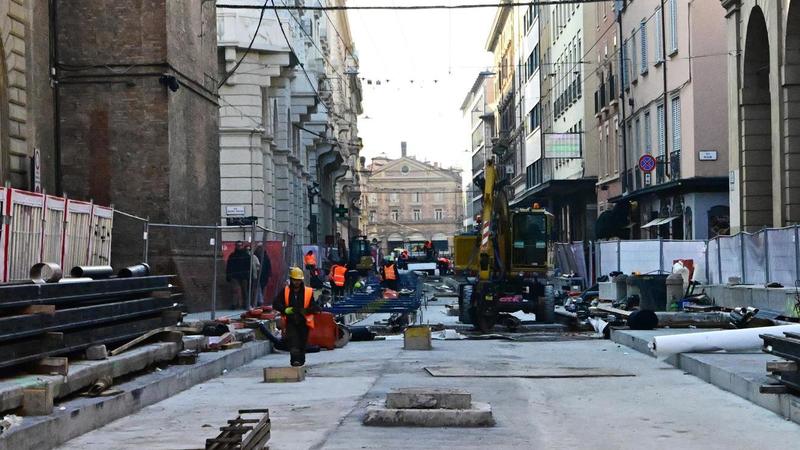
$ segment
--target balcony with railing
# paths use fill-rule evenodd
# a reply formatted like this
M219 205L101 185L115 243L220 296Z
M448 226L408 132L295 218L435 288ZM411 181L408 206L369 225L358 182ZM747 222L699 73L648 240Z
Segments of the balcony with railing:
M478 126L472 133L472 151L476 150L481 146L485 144L485 135L483 126Z

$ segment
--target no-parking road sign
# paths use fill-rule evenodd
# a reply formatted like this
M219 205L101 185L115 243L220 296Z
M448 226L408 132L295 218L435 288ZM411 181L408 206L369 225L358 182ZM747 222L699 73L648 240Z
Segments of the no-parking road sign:
M641 156L639 160L638 165L641 170L646 173L652 172L655 168L657 163L655 158L651 154L646 154Z

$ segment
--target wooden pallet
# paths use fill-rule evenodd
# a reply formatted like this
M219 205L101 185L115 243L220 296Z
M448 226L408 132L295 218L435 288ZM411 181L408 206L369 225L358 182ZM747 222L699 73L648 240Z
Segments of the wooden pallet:
M215 438L206 440L206 450L260 450L264 449L271 435L271 425L268 409L240 409L236 418L228 421L228 425L220 428L221 433Z

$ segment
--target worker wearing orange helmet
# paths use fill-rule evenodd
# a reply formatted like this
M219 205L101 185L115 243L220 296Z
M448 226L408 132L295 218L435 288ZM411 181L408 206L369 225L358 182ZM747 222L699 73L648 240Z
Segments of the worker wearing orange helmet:
M305 362L305 354L309 332L314 326L314 314L320 312L320 308L316 303L313 296L313 289L304 285L304 271L298 267L292 267L290 271L288 285L278 293L273 302L273 308L281 313L285 319L284 338L290 353L290 365L295 366L303 366Z

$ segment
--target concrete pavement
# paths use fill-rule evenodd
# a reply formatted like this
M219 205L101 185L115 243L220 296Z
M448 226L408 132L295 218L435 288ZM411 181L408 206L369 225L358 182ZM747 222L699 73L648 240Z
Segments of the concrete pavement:
M262 367L286 365L287 354L272 354L66 443L61 449L89 450L100 449L174 449L201 448L206 438L215 436L219 427L243 408L270 408L272 420L271 449L345 449L444 448L477 449L490 448L695 449L792 448L800 439L800 427L770 412L645 355L608 341L520 342L496 341L434 341L434 351L404 351L400 340L352 343L340 350L308 355L309 373L305 382L293 384L262 384ZM425 429L364 427L360 422L366 407L384 399L387 392L398 387L444 387L466 389L472 393L474 401L491 403L498 426L487 429ZM423 367L434 366L503 368L548 367L595 367L630 371L636 377L618 378L550 379L499 378L439 378L430 376Z

